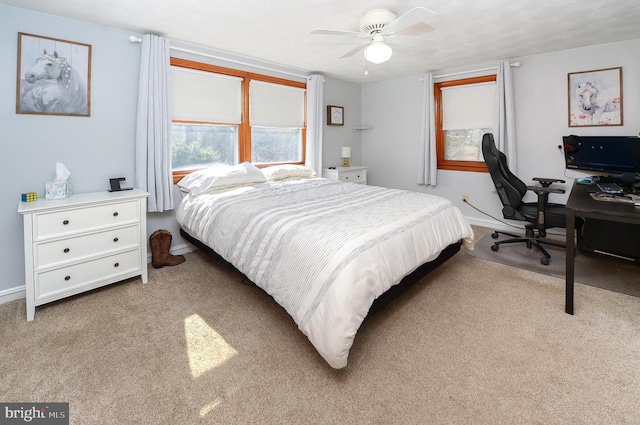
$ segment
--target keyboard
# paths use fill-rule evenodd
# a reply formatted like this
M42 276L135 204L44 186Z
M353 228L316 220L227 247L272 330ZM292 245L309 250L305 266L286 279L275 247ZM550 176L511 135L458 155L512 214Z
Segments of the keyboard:
M624 193L623 189L616 183L606 182L603 182L599 183L595 183L598 188L600 192L608 194L620 194Z

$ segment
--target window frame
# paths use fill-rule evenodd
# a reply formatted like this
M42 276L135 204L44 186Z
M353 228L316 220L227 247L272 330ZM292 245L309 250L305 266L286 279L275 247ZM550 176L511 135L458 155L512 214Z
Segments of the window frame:
M436 145L437 169L442 170L450 170L472 172L488 172L486 164L481 161L467 161L445 160L445 132L442 125L443 121L442 100L442 88L490 82L497 82L497 77L494 73L489 75L452 80L434 83L434 102L436 130Z
M245 162L251 162L251 151L250 98L249 86L251 80L255 80L260 81L305 89L304 98L304 125L301 130L302 134L302 160L298 161L284 162L288 164L295 164L304 165L306 158L306 131L307 127L306 88L306 82L299 82L276 77L209 64L175 57L170 57L170 65L190 69L238 77L242 78L242 103L241 122L238 126L238 159L240 163ZM202 168L196 168L185 170L172 170L173 182L175 184L185 176ZM187 124L210 124L229 125L229 123L219 122L208 122L185 120L172 120L172 123ZM259 164L258 167L265 167L273 164Z

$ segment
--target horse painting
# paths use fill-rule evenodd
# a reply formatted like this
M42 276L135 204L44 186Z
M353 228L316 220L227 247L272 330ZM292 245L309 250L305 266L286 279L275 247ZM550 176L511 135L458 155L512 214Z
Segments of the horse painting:
M578 106L581 112L590 117L592 124L603 124L602 119L603 113L619 111L619 98L612 99L609 95L607 91L598 84L587 80L586 82L579 84L576 90L576 97L578 102Z
M569 127L592 126L605 126L622 125L622 67L590 71L568 73L569 119Z
M89 115L89 109L86 85L79 74L65 58L58 55L56 50L50 55L45 48L42 54L37 59L35 65L25 72L20 87L20 104L19 111L25 113L41 113L84 115Z

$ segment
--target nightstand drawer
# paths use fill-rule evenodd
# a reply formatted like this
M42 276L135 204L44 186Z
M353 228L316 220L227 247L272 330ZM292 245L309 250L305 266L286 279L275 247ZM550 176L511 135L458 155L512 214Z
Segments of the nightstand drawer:
M323 169L323 177L331 180L343 182L348 182L362 184L367 184L367 167L357 166L352 166L348 167L335 167L327 168Z
M140 237L140 224L136 225L90 234L80 236L72 238L36 244L34 249L36 249L34 267L36 271L62 263L77 261L81 259L94 257L101 254L134 248L139 245Z
M102 205L80 209L73 209L48 213L40 213L35 215L34 226L34 241L40 240L44 238L56 237L94 229L98 229L110 226L122 225L139 221L140 214L137 201L130 201L113 204Z
M140 274L141 260L140 249L121 253L70 266L36 274L35 295L36 304L47 302L99 287L108 282L114 282L120 276Z
M359 183L366 183L366 170L356 170L354 171L343 171L339 173L339 180L344 182Z

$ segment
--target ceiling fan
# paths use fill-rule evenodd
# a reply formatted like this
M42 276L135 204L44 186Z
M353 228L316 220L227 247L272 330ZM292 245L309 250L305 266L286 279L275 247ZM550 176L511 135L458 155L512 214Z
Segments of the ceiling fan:
M417 36L436 30L426 22L435 12L422 7L416 7L398 17L388 9L377 9L366 12L360 19L359 32L327 29L315 29L311 34L354 36L360 38L368 38L369 40L344 54L339 58L347 58L363 50L367 61L378 64L389 60L393 52L389 44L395 44L408 46L421 49L427 49L431 41Z

